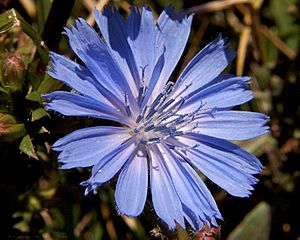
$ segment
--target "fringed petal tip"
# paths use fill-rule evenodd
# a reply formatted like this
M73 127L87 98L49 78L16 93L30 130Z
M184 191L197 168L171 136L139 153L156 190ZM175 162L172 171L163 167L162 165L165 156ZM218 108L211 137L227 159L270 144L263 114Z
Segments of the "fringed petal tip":
M93 192L93 194L97 194L97 188L101 186L101 184L97 184L93 182L89 179L89 180L81 182L80 185L81 186L87 187L86 188L84 194L86 197L92 190Z
M217 37L208 45L210 50L211 48L212 50L216 48L223 48L228 61L229 64L237 55L236 51L234 51L229 42L229 38L225 35L223 33L219 33Z
M194 15L194 13L186 14L185 12L181 11L177 11L175 7L171 2L165 9L164 12L174 21L180 21L178 22L187 21L192 21L192 19Z
M94 9L94 13L95 17L99 17L101 14L101 16L110 17L114 15L114 14L118 14L120 17L120 15L115 5L111 4L108 4L103 7L102 11L101 11L95 7Z

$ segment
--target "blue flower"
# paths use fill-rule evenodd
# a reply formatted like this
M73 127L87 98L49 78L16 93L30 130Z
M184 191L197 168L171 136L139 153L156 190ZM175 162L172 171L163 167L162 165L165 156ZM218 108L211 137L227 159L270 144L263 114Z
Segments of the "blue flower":
M247 102L254 97L248 89L250 77L239 77L221 73L235 56L223 37L219 37L209 44L190 61L174 84L170 80L172 73L184 50L190 31L192 17L177 12L170 6L162 12L156 23L150 9L132 7L130 15L126 22L117 11L106 8L103 12L95 11L95 19L101 32L101 36L82 19L78 19L75 26L65 30L72 49L85 65L79 64L65 57L52 52L49 75L71 87L75 92L57 91L44 96L48 101L46 108L68 116L84 116L109 120L119 123L119 126L99 126L81 129L73 132L54 143L53 150L60 152L58 159L64 169L91 167L91 177L80 185L86 186L86 194L95 190L119 173L115 193L116 205L121 214L129 216L138 216L144 208L149 185L154 209L156 213L171 229L175 228L175 220L184 228L186 220L196 231L206 223L216 225L221 216L215 201L197 171L201 173L233 196L248 197L257 180L253 175L261 172L262 166L258 159L227 140L244 140L256 137L269 132L266 124L268 117L259 113L231 110L236 106Z

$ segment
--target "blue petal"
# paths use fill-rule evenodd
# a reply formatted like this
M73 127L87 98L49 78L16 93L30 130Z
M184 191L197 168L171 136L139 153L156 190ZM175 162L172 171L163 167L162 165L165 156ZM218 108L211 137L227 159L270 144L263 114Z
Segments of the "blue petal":
M47 100L51 102L46 104L45 109L50 110L56 111L64 115L69 116L85 116L110 120L117 121L126 124L128 124L126 116L125 117L119 112L115 109L109 106L94 99L69 92L58 91L51 93L42 96Z
M120 144L117 148L113 149L110 153L102 157L98 163L93 167L92 172L92 176L91 178L93 183L101 184L106 182L110 180L122 167L127 161L131 161L134 156L135 156L137 149L137 147L133 140L134 139L129 139L127 142Z
M124 33L125 31L128 37L130 36L132 39L136 39L138 36L140 31L141 21L141 14L138 6L130 6L130 14L128 18L127 23L124 24Z
M182 204L183 209L184 213L184 216L187 221L190 225L194 231L198 231L200 229L204 226L204 222L200 219L198 215L196 215L196 213L187 206L184 204Z
M253 138L268 133L269 127L265 125L269 119L266 115L259 113L254 112L238 111L217 111L210 114L204 114L197 119L196 119L198 127L194 130L202 134L224 139L231 140L245 140Z
M221 220L221 215L213 198L211 194L199 176L184 159L182 159L174 153L167 147L159 146L161 152L162 152L165 165L168 170L177 193L182 203L190 208L202 222L209 222L216 223L215 218L220 218Z
M150 80L149 85L146 89L146 92L143 101L141 105L141 109L146 105L148 104L148 101L150 97L153 99L154 99L155 95L153 92L154 89L160 78L160 74L165 62L164 53L163 53L158 60L155 66Z
M142 80L147 87L154 68L155 62L155 28L153 15L151 9L149 8L142 7L141 17L135 16L140 13L136 12L138 11L132 13L129 18L127 28L128 26L128 42L131 48L133 55L135 59L136 65L139 69L139 78L141 82Z
M189 148L181 151L182 157L193 164L200 171L212 181L232 195L240 197L246 197L251 194L252 186L258 181L252 174L260 173L262 166L257 158L243 150L236 145L224 140L193 133L194 134L188 134L178 140L190 146L195 146L197 143L197 147Z
M206 145L210 147L210 151L217 156L222 156L227 159L230 159L230 164L238 168L241 168L241 171L246 171L247 173L254 174L260 173L263 167L259 160L253 155L244 150L237 145L225 140L196 133L188 133L182 137L178 137L182 143L186 143L187 139L192 142L189 146L195 146L195 144L201 143Z
M181 202L176 191L174 187L169 173L164 163L163 157L159 149L154 145L150 151L150 163L151 161L150 170L151 190L152 196L152 200L154 208L158 216L168 225L170 229L176 229L175 220L183 227L185 226L184 221L184 214L182 209Z
M101 158L111 152L121 144L131 137L129 133L129 129L118 127L92 127L78 130L73 132L54 143L52 147L53 150L62 152L58 156L58 161L65 164L60 169L66 169L82 167L88 167L97 164Z
M212 109L216 108L219 109L224 109L230 108L234 106L240 105L252 99L253 95L251 91L247 90L249 83L249 77L234 77L222 81L206 88L200 91L197 91L193 93L189 94L191 96L187 96L187 99L184 104L183 104L179 113L187 113L192 112L199 108L200 104L204 106L201 108L207 109L211 108Z
M180 92L187 86L191 84L191 86L184 92L184 96L208 84L212 81L225 69L227 65L231 62L235 55L227 44L225 38L219 37L208 45L197 54L189 63L185 68L179 77L174 87L174 93Z
M79 56L97 81L97 84L100 89L102 94L109 100L114 100L113 104L121 108L124 104L124 94L127 93L132 99L132 91L123 73L118 64L114 59L108 47L103 43L94 29L83 20L79 19L76 23L76 28L73 26L71 30L65 29L67 35L68 35L70 44L75 53ZM134 102L131 102L132 107L134 106ZM106 95L105 92L109 92Z
M144 207L146 199L148 187L148 180L147 157L146 152L139 150L132 160L125 165L120 174L118 180L116 188L115 195L116 203L121 214L127 215L132 217L140 215Z
M176 12L175 8L170 4L160 15L157 21L156 29L156 46L155 50L157 59L163 51L166 61L162 70L161 74L153 95L154 99L162 90L166 82L168 81L182 54L189 36L192 20L192 15L187 17L186 15L181 12Z
M137 96L137 90L139 86L139 69L136 64L132 51L129 45L127 40L128 36L127 31L127 25L132 26L138 27L138 25L132 23L131 21L136 22L134 19L135 17L140 16L136 9L132 7L131 14L128 19L128 23L126 23L120 14L116 10L112 11L107 7L105 7L102 13L96 9L94 13L96 22L100 29L102 35L106 43L110 48L114 58L122 70L130 86L135 87L135 93L133 87L133 92L134 96Z
M100 187L104 183L110 180L122 167L127 161L131 161L134 157L137 151L137 149L134 143L133 139L129 139L129 140L112 149L110 153L102 157L98 162L92 169L92 176L88 180L81 183L81 186L86 186L85 196L91 191L96 192L96 188Z
M71 133L56 141L52 146L53 150L59 151L63 150L66 145L75 141L76 141L91 137L104 136L115 134L117 134L119 139L123 134L129 133L131 130L128 128L119 127L103 126L98 126L96 127L91 127L77 130Z
M103 96L94 85L95 81L92 75L89 70L82 66L69 59L64 56L52 52L50 53L51 61L51 68L48 73L50 76L63 82L67 85L74 89L82 95L89 96L99 101L103 101L107 104L111 104Z

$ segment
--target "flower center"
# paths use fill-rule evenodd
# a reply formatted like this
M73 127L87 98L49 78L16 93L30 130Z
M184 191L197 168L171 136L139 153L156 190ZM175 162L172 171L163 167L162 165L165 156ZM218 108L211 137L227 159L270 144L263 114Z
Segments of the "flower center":
M207 109L203 108L205 104L201 102L197 108L187 113L183 111L181 111L186 101L187 96L182 97L182 95L192 84L185 86L181 91L176 91L173 87L173 83L169 82L161 93L151 100L144 101L147 94L147 90L140 91L140 94L137 100L140 108L140 112L138 116L130 116L136 119L132 127L132 135L136 138L136 142L147 145L161 142L165 142L172 137L180 136L188 132L198 131L198 123L197 119L199 119L204 115L209 114L213 115L214 109ZM145 104L150 101L149 105Z

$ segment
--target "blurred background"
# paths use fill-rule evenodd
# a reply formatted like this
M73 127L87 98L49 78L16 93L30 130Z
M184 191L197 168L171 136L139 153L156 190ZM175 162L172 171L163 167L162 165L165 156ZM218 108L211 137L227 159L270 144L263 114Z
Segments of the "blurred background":
M186 234L179 228L177 236L164 230L164 226L158 221L150 204L139 218L131 219L119 215L114 204L114 192L115 180L102 187L97 195L83 196L84 189L78 185L89 177L89 171L85 169L77 169L64 171L58 170L57 154L50 150L51 144L60 137L76 129L83 127L104 124L104 122L85 118L65 117L52 113L47 113L43 108L41 94L56 90L69 88L45 74L49 49L66 55L73 59L76 58L69 47L66 37L62 36L63 26L73 24L77 17L82 17L94 26L93 11L95 6L101 10L105 4L114 5L124 17L128 16L130 5L150 5L156 18L170 2L178 9L195 14L189 41L185 51L174 75L174 79L191 58L202 48L221 33L228 37L232 46L237 52L237 57L226 71L238 75L248 75L252 77L251 87L256 99L240 107L241 109L262 112L271 117L270 125L271 133L254 140L238 143L261 160L265 168L258 177L260 181L256 186L252 196L247 199L241 199L232 197L210 182L206 181L217 202L224 219L220 224L222 239L300 239L300 161L299 157L300 123L300 57L299 53L300 39L300 0L233 0L215 1L193 0L186 1L180 0L136 1L114 0L1 0L0 5L0 190L0 239L88 239L199 239L204 235L208 238L214 230L207 229L198 234L188 230Z

